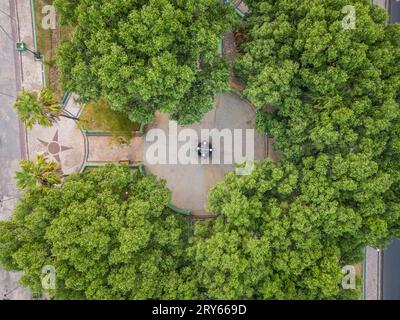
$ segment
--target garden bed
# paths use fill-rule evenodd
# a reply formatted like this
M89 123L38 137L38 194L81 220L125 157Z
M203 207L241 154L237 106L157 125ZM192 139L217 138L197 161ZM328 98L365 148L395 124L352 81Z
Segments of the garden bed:
M143 129L140 123L130 121L128 117L124 113L112 110L107 100L102 98L99 101L86 104L80 116L80 124L87 134L98 135L103 135L130 136L142 133Z

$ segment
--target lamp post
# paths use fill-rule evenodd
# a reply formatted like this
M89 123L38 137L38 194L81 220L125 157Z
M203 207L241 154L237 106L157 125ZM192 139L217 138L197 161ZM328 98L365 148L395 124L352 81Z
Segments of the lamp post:
M38 51L34 51L30 49L27 47L25 42L21 41L20 41L16 43L16 50L19 52L23 52L27 51L33 54L35 58L35 59L40 60L42 59L42 54Z

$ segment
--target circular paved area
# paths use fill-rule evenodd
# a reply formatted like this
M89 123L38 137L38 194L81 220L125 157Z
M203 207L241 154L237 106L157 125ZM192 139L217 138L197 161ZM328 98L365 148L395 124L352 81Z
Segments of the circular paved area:
M220 133L224 128L232 132L235 128L242 131L243 144L234 139L231 145L241 145L242 154L245 155L246 147L244 136L246 129L254 131L254 159L258 160L266 158L266 137L259 134L254 130L255 124L255 112L251 105L232 94L219 94L216 99L214 109L205 115L201 123L186 127L177 127L177 132L170 131L168 114L157 113L155 123L147 127L142 146L142 156L147 171L153 173L167 181L167 185L172 191L172 203L181 208L189 210L196 215L206 215L205 206L209 189L219 181L223 180L224 175L235 168L235 163L224 163L225 155L233 160L232 148L225 146L222 140L219 146L213 140L213 159L218 156L223 164L209 164L205 163L193 164L171 164L167 156L167 164L152 164L148 151L152 149L152 142L148 141L150 129L160 129L173 141L177 141L177 136L185 129L192 129L200 136L201 129L217 129ZM167 140L167 153L173 160L177 155L174 147ZM195 151L199 141L191 141L190 148ZM185 143L178 141L177 146L178 151ZM194 156L198 161L197 151Z
M67 118L61 117L60 121L56 123L51 127L34 126L28 133L28 141L29 157L32 161L35 158L37 154L44 154L49 160L53 160L59 163L61 166L63 173L67 175L79 171L85 159L85 139L83 134L78 127L75 121Z

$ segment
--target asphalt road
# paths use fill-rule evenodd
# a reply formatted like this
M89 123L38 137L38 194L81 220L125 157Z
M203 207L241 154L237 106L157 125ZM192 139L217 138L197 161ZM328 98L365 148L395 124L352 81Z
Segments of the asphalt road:
M400 0L391 0L390 6L391 22L392 23L400 23Z
M0 3L0 198L4 202L0 203L0 220L5 220L9 218L12 212L15 200L4 201L13 197L17 194L13 177L23 153L21 146L21 134L20 125L16 113L12 107L17 93L19 80L17 76L19 72L15 50L16 21L15 19L14 0L1 0ZM18 288L18 281L21 274L6 272L0 269L0 300L5 299L30 299L30 294L28 290Z
M383 256L383 300L396 300L400 299L400 239L395 238L387 249L384 251Z

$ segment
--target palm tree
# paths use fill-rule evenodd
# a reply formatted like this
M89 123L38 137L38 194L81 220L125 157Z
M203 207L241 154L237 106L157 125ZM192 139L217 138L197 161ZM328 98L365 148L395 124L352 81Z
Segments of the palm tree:
M79 119L63 113L61 106L52 89L48 88L43 88L38 95L34 92L28 91L21 91L17 100L14 105L17 110L20 120L25 123L28 128L30 128L34 125L37 124L44 126L51 126L54 122L58 121L61 116L75 120Z
M62 173L60 165L54 161L47 161L43 155L38 155L35 162L28 160L24 160L20 162L20 166L22 170L16 172L17 187L21 190L28 192L41 191L45 191L53 186L61 183Z

